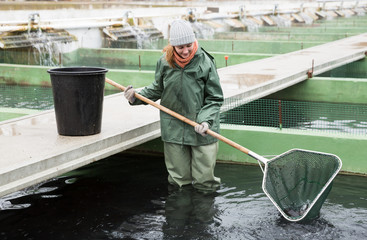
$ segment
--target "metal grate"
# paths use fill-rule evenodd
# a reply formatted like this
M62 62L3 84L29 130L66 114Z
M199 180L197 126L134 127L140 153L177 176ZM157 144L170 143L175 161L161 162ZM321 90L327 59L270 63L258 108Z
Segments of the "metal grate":
M270 99L259 99L237 107L222 113L221 118L221 123L226 124L269 127L281 129L284 128L340 133L344 133L358 135L363 135L367 134L367 105L349 104L314 102L287 101ZM231 105L236 105L232 102L235 100L231 100Z

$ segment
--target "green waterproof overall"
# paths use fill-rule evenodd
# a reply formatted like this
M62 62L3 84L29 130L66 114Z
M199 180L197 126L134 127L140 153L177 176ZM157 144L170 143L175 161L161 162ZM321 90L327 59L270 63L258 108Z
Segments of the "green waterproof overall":
M199 47L195 55L188 65L182 68L177 65L173 68L169 66L165 58L165 53L157 62L155 76L155 81L150 85L143 89L140 94L154 101L161 99L160 104L198 123L207 122L211 130L219 133L219 126L220 108L223 102L223 95L214 60L209 54ZM164 141L166 166L169 174L168 181L172 184L180 186L191 184L198 188L211 188L219 186L221 179L214 177L214 170L218 148L217 139L209 135L204 137L194 131L193 127L161 111L160 113L161 135L162 141ZM145 104L137 98L132 105Z

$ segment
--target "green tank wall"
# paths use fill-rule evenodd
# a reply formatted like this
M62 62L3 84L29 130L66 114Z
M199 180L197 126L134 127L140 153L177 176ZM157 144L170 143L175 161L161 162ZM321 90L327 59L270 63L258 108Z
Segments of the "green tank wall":
M366 79L367 77L367 61L365 57L364 59L347 64L331 70L319 75L319 76L323 77L344 78L361 78Z
M266 98L284 100L305 101L320 102L343 103L366 104L367 94L367 79L360 79L352 78L354 79L342 78L331 78L315 77L268 96Z

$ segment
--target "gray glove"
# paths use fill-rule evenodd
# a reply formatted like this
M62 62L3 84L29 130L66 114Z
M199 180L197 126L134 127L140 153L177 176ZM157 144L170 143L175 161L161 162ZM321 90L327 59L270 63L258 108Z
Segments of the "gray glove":
M133 103L135 100L135 91L133 87L131 86L133 85L128 85L130 86L127 86L124 92L124 95L127 100L131 103Z
M207 134L206 132L209 128L209 124L206 122L202 122L202 123L195 126L195 131L199 134L203 136L206 136Z

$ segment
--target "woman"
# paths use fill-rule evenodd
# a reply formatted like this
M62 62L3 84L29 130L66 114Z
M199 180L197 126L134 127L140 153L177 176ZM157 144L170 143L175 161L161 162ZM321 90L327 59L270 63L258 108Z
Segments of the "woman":
M180 187L191 184L197 189L205 191L215 190L220 184L220 179L214 176L214 171L218 146L217 139L206 134L207 129L219 132L219 122L220 108L223 102L223 95L213 57L204 51L198 44L190 24L183 20L176 20L171 23L169 44L164 48L162 57L156 63L155 80L151 85L144 88L140 94L154 101L161 99L162 105L200 124L195 128L161 111L160 115L161 123L161 137L164 143L165 163L169 174L168 179L169 183ZM125 91L125 96L132 105L144 104L140 100L135 98L133 86L128 86Z

